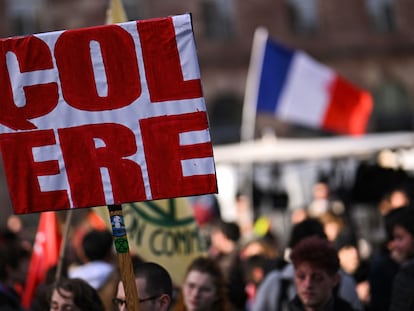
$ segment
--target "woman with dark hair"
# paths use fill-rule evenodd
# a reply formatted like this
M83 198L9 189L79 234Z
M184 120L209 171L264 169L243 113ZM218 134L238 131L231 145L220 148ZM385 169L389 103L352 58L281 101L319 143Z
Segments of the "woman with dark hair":
M86 282L80 279L68 279L64 278L52 287L50 298L50 311L59 311L63 310L80 311L105 311L103 304L96 290Z
M204 311L202 310L226 311L230 310L229 303L226 291L226 286L223 275L216 261L213 259L206 257L195 258L188 268L182 288L176 304L173 309L173 311Z

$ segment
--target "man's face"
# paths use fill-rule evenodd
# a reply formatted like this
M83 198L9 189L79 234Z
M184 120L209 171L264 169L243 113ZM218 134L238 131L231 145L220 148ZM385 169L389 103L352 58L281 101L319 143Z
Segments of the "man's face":
M139 304L140 311L158 311L167 310L168 306L162 301L160 301L166 297L159 296L153 298L147 293L146 288L146 280L142 278L136 278L136 284L138 295L139 300L143 300ZM122 282L119 282L116 297L119 301L123 301L118 304L118 311L127 311L128 309L125 302L126 300L126 296L124 287Z
M402 263L414 257L414 237L404 228L398 225L396 225L393 230L393 238L390 243L390 247L392 258L398 262Z
M307 310L317 309L326 304L329 300L332 294L332 290L339 280L338 274L331 276L324 270L313 266L306 262L304 262L295 267L295 283L298 296Z

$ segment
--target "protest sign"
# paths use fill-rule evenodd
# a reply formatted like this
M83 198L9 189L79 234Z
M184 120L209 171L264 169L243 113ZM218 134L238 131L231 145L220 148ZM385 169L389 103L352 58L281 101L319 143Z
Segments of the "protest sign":
M191 15L186 14L177 16L33 35L0 40L0 145L13 208L16 214L127 203L217 192L217 188L213 155L192 27Z

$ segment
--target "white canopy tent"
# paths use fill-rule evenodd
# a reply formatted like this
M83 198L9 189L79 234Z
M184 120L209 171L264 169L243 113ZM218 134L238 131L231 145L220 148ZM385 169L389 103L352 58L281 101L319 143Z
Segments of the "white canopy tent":
M244 164L253 163L288 162L306 160L314 160L338 158L354 156L361 158L367 158L378 152L387 149L409 149L414 147L414 133L408 132L393 132L391 133L369 134L358 137L342 136L338 137L310 138L281 138L271 137L253 141L222 145L218 145L214 147L214 156L216 164Z
M359 137L343 136L316 138L287 138L267 137L257 140L231 144L214 146L214 156L217 169L217 175L219 190L218 198L223 206L222 210L225 218L231 220L235 219L237 212L234 208L234 197L238 187L240 168L255 164L261 165L274 164L282 164L285 177L283 181L291 194L290 207L297 206L303 203L309 195L306 183L311 184L316 176L317 165L310 165L315 171L309 170L305 163L314 162L329 162L329 160L354 158L360 160L370 159L382 151L388 150L393 151L386 154L392 156L391 162L407 170L414 170L414 133L408 132L394 132L386 133L367 134ZM352 175L352 170L348 173Z

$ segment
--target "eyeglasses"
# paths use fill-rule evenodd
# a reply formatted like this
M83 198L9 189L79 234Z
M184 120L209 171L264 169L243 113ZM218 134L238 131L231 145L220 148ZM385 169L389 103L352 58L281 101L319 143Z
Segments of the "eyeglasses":
M119 309L124 305L126 305L126 300L124 300L117 298L113 298L112 301L113 305L118 309Z
M113 298L112 301L115 307L120 308L124 305L126 305L127 301L122 299L117 298ZM137 300L140 302L138 303L141 303L147 301L154 300L162 296L160 295L155 295L146 298Z
M139 299L140 304L141 303L143 302L157 299L161 297L161 295L153 295L155 296L151 296L143 299Z

